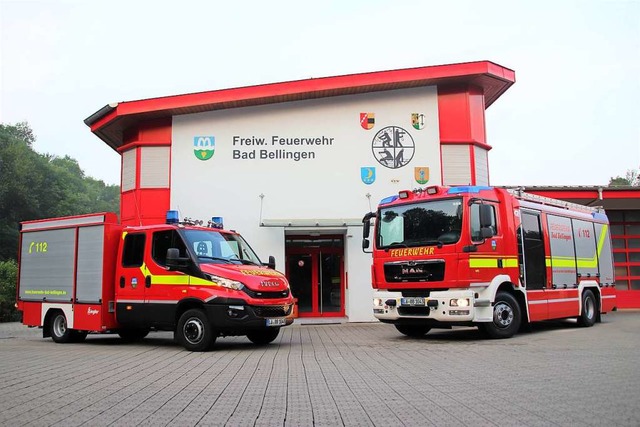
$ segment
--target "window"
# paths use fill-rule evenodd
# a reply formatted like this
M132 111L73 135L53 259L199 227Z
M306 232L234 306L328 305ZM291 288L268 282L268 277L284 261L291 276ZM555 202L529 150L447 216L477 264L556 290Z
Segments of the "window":
M124 243L122 262L122 267L138 267L142 266L144 258L145 238L145 234L130 234L132 233L126 235Z
M152 257L157 264L162 266L166 266L166 260L167 250L170 248L178 248L180 257L188 257L185 244L176 230L164 230L153 233L152 244Z
M639 289L640 280L640 272L637 267L640 266L640 210L621 210L611 211L607 210L607 215L611 223L611 230L614 256L616 283L616 289L620 290Z
M472 241L481 241L483 240L481 232L480 223L480 204L475 203L470 206L471 238ZM490 228L492 231L493 235L497 235L497 226L495 208L493 205L488 205L491 209L491 223Z

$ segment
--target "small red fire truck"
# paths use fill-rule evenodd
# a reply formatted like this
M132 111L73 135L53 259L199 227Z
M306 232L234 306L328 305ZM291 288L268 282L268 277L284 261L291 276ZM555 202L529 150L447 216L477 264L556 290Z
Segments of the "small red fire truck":
M118 225L116 214L106 213L21 222L17 298L17 308L23 312L23 324L33 327L43 327L43 337L51 336L58 343L81 341L90 333L117 333L126 341L142 339L152 330L174 331L176 340L189 351L204 351L211 347L218 336L245 335L255 344L266 344L275 340L281 327L292 324L293 299L287 279L275 269L275 260L271 256L268 264L263 264L243 238L236 232L223 230L218 222L211 221L204 228L201 221L178 222L177 211L169 211L166 224L135 227Z
M382 200L376 212L368 213L363 219L363 250L369 250L370 224L374 218L372 281L374 290L373 313L380 321L393 324L402 335L422 336L432 329L476 325L492 338L507 338L513 336L525 323L550 319L576 318L581 325L592 326L602 314L615 309L614 271L607 215L597 209L529 194L516 190L482 186L441 187L433 186L425 189L405 191Z

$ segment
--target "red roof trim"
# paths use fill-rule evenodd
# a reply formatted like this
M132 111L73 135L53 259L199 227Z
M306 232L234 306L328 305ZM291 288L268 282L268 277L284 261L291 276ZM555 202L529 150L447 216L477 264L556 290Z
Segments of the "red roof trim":
M103 108L85 120L92 131L115 148L122 143L120 134L122 129L132 124L130 120L135 121L166 116L242 106L281 102L357 93L371 92L408 87L430 86L443 83L469 83L475 78L484 76L494 80L492 96L485 99L485 109L515 82L515 72L489 61L474 62L423 67L318 78L186 94L123 102ZM115 124L125 117L129 117L126 123ZM135 119L131 116L143 115Z

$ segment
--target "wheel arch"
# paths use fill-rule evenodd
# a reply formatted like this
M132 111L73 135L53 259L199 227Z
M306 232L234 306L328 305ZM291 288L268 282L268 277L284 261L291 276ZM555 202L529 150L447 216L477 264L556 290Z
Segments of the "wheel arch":
M50 333L51 319L55 313L61 312L65 316L66 320L67 328L73 329L74 323L74 319L72 306L69 304L62 304L42 303L42 320L43 338L47 338L51 336Z
M176 309L174 320L174 327L176 327L180 318L185 311L192 309L204 309L204 301L194 298L188 298L182 300L178 302Z
M596 322L601 323L601 312L602 308L601 299L601 291L599 286L597 282L592 280L588 280L580 283L578 287L579 295L579 316L582 315L583 308L583 304L582 304L584 292L589 289L593 294L595 299L596 305Z

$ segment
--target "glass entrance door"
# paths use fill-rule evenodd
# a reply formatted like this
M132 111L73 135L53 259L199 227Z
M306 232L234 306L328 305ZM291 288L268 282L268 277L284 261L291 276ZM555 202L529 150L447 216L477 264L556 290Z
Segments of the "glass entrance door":
M306 246L287 247L287 256L286 273L290 283L293 296L298 300L298 313L300 317L344 316L344 284L343 247L324 247L316 245L312 247Z

